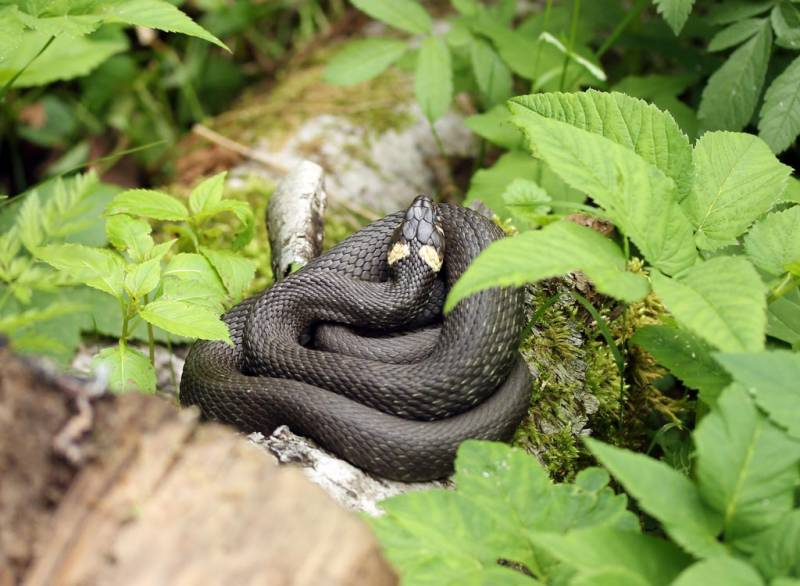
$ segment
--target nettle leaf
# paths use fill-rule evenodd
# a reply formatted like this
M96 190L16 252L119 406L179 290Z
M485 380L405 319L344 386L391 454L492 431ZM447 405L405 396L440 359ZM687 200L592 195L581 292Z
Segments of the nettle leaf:
M698 118L703 128L709 130L742 130L752 118L765 79L772 43L772 32L768 22L764 21L756 35L732 53L728 59L709 79L703 91L698 112Z
M704 503L697 488L691 480L662 461L587 438L584 441L594 456L598 459L638 502L641 508L661 522L667 534L687 551L698 557L710 557L724 554L727 549L716 539L723 525L719 515Z
M219 317L204 306L194 305L185 302L166 299L159 299L147 304L139 311L139 315L147 322L168 332L181 336L206 340L220 340L232 344L227 326Z
M687 386L700 391L700 397L708 404L713 404L718 396L731 382L731 378L719 364L712 357L713 348L704 341L687 331L666 325L647 325L636 331L631 341L647 350L654 358Z
M247 290L255 274L256 265L254 261L237 255L229 251L215 250L205 247L199 247L201 252L218 273L226 289L234 302L238 302Z
M481 39L475 38L470 46L470 58L473 74L480 90L483 103L486 108L502 104L513 94L513 83L511 72L489 43Z
M204 307L219 315L224 311L222 300L218 292L212 289L209 289L207 285L201 281L195 280L183 280L172 277L163 280L163 294L158 298L162 299L183 302Z
M795 206L783 211L770 213L754 225L744 239L745 249L749 258L757 267L774 276L779 276L787 273L789 265L800 262L800 212L800 206Z
M104 349L92 358L91 364L93 372L97 375L106 377L108 387L115 392L125 392L137 390L149 393L155 393L156 387L156 372L146 356L140 352L120 342L118 346Z
M495 106L488 111L470 116L464 120L464 124L477 135L499 146L512 151L521 146L522 135L518 128L511 123L511 115L506 106L504 104Z
M107 250L89 247L77 244L46 245L37 249L36 254L37 258L89 286L107 293L119 299L124 296L124 264L119 255Z
M130 266L128 272L125 277L125 286L126 290L131 297L137 299L141 299L156 288L160 280L161 272L161 268L160 259L154 259Z
M143 260L148 260L157 259L161 260L168 253L171 248L177 241L177 239L173 239L156 245L151 248Z
M749 39L761 30L764 25L765 19L755 19L751 18L738 21L715 34L709 43L708 48L708 52L715 52L724 50L740 44Z
M722 393L717 402L717 407L701 420L694 434L696 450L696 470L699 489L704 501L720 514L723 520L723 531L726 544L749 538L773 526L793 509L795 488L800 480L800 442L792 439L762 416L745 390L734 386ZM795 411L800 414L800 400Z
M538 533L532 536L533 543L573 568L579 576L598 572L611 573L617 578L621 573L627 579L621 584L632 583L626 580L633 576L634 584L647 584L653 586L668 586L677 575L691 562L691 558L672 543L636 532L602 528L573 530L563 535L549 533ZM599 584L593 581L585 581L584 584Z
M798 57L779 75L772 82L766 91L758 125L759 135L770 147L776 153L781 153L790 147L795 141L800 131L800 57Z
M160 220L177 221L189 219L189 212L184 204L175 198L165 193L153 190L143 189L131 189L123 192L114 197L106 209L106 214L110 215L122 213L134 216L140 216Z
M413 0L352 0L353 5L373 18L381 21L395 28L414 34L421 34L430 33L432 26L432 22L430 17L423 7L417 2Z
M479 255L449 292L444 311L449 311L462 299L487 288L502 286L516 286L577 271L585 273L599 291L620 299L631 302L641 299L648 293L647 280L642 276L627 271L624 254L615 243L595 231L568 221L561 221L549 225L540 230L526 232L515 237L503 239L493 243Z
M541 220L551 209L547 204L551 199L543 189L536 183L528 179L516 178L508 185L502 194L502 198L507 208L511 213L518 227L535 226L541 223Z
M800 48L800 14L798 14L798 9L788 2L784 1L777 3L769 15L776 38L776 44L782 47L795 50Z
M350 42L328 62L323 77L326 82L341 85L350 85L366 81L377 76L402 57L408 50L408 44L402 40L383 38L369 38Z
M779 521L762 535L752 559L754 565L769 579L774 579L783 576L800 576L800 509L795 509Z
M225 293L225 289L220 278L215 270L208 260L202 254L188 253L181 253L174 256L167 265L162 274L162 278L166 279L172 277L184 281L194 281L202 283L206 290L213 292L220 298L224 297Z
M690 195L681 203L688 217L696 228L695 241L700 249L713 250L730 244L749 227L752 222L770 209L779 200L792 169L779 162L766 144L759 138L748 134L724 132L710 132L703 135L697 142L694 149L695 179Z
M800 290L795 289L770 303L768 307L767 335L776 338L796 347L800 346Z
M711 584L724 584L728 586L764 586L764 582L756 571L749 564L736 558L725 556L717 557L697 562L686 570L673 582L673 586L707 586Z
M691 226L676 202L674 182L655 167L630 150L604 137L575 127L569 124L541 116L515 103L511 103L515 123L523 130L533 152L544 160L567 184L590 195L607 213L610 219L633 241L648 261L654 266L671 275L695 263L697 253L692 241Z
M676 35L680 33L691 12L695 0L653 0L658 12L665 20Z
M35 190L26 196L20 207L17 218L16 225L19 231L19 235L22 242L27 250L32 253L43 243L45 236L41 223L42 211L38 194Z
M178 8L166 0L112 0L112 1L100 3L99 8L105 22L110 23L118 22L131 25L147 27L170 32L176 32L206 40L224 49L229 50L227 46L220 40L195 22Z
M221 172L203 181L192 190L189 200L189 209L193 215L214 209L218 205L222 199L225 180L228 172Z
M128 48L127 40L123 37L106 39L64 36L56 37L42 54L35 57L51 39L51 34L35 31L27 31L19 43L0 64L0 86L4 85L12 79L18 72L22 71L21 75L14 81L13 87L22 88L46 85L61 80L68 80L88 74L111 56Z
M428 37L423 42L419 52L415 78L415 93L417 101L425 115L431 123L442 117L449 109L453 93L451 58L449 48L443 40L437 37Z
M774 6L775 0L729 0L714 8L716 9L709 16L710 21L715 24L727 24L764 13Z
M688 193L693 173L692 149L688 139L669 113L665 112L646 102L617 92L609 93L589 90L585 92L535 94L513 98L512 103L528 109L544 117L564 122L576 127L605 137L620 145L633 151L658 168L675 182L681 199ZM512 112L519 112L517 105L512 107Z
M152 228L147 222L135 219L125 214L119 214L109 217L106 221L106 234L110 242L120 251L128 251L132 259L137 262L144 261L153 248L154 243L150 235Z
M754 268L744 258L721 256L696 264L674 278L669 278L654 272L651 276L654 291L663 301L678 323L723 351L758 351L764 348L764 332L766 324L764 286Z
M793 438L800 440L800 384L800 354L782 350L773 350L746 354L718 354L717 359L736 381L740 383L752 393L758 406L766 412L772 420L787 430Z

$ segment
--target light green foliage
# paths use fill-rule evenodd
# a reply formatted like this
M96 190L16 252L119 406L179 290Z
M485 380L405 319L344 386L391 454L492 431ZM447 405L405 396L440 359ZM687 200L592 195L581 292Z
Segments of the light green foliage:
M659 12L672 29L676 35L680 33L692 10L695 0L653 0Z
M725 369L733 376L734 380L740 383L752 393L756 402L769 416L774 422L786 429L793 438L800 440L800 387L798 383L800 375L800 356L796 353L780 350L773 350L758 353L742 354L722 354L717 356Z
M194 36L224 47L222 42L196 23L173 4L165 0L116 0L106 1L93 0L84 2L17 3L0 9L0 70L0 84L7 84L13 80L16 87L27 87L47 84L57 80L65 80L87 74L114 54L127 49L128 43L124 36L116 34L90 34L102 28L101 33L106 33L105 25L121 24L132 26L142 26Z
M764 347L764 331L766 324L766 304L763 285L754 268L743 258L721 256L699 263L674 278L669 278L657 273L652 274L653 288L679 323L717 348L726 351L758 351Z
M154 393L156 389L156 377L155 372L146 355L120 342L119 345L101 350L92 360L92 370L106 381L109 387L120 392L125 392L133 390L137 390L148 393Z
M635 344L643 347L661 364L669 369L672 374L681 379L686 386L700 391L700 397L708 404L713 403L721 392L732 382L729 376L712 356L713 348L700 338L683 329L665 325L648 325L637 330L631 340Z
M414 34L422 34L429 33L432 25L430 17L420 4L413 0L351 0L355 6L370 16L400 30Z
M474 76L479 88L483 104L488 108L505 102L512 94L512 86L513 82L510 71L488 42L476 39L470 43L470 59Z
M429 37L423 43L418 56L415 80L415 94L423 112L429 121L433 122L445 114L449 107L452 99L453 90L451 76L451 58L449 48L441 39L434 37Z
M768 306L768 314L767 335L788 343L796 349L800 346L800 291L796 288L773 300Z
M366 81L380 74L404 55L408 49L406 43L397 39L371 38L351 42L328 62L323 78L330 83L346 85Z
M758 574L752 567L738 559L724 555L697 562L682 573L673 584L677 586L705 586L716 583L723 583L727 586L763 586L764 582Z
M717 33L709 42L708 49L711 52L721 51L738 45L746 41L759 32L763 27L765 23L764 19L744 19L734 23Z
M548 278L578 270L589 276L599 291L630 301L635 301L644 297L649 290L646 280L641 276L626 271L624 255L616 244L594 231L567 221L562 221L549 225L541 230L526 232L512 239L504 239L492 244L474 261L468 270L469 277L461 279L450 289L444 311L449 311L462 299L476 292L490 287L516 285Z
M793 269L800 274L800 226L800 206L796 206L783 211L770 213L755 224L744 239L745 247L748 257L756 266L772 276L781 276Z
M764 142L757 137L739 133L714 132L707 133L699 139L694 149L695 178L690 195L681 203L696 229L695 240L699 248L710 250L730 244L748 228L753 221L764 213L779 200L791 171L790 167L780 164Z
M791 146L800 132L800 57L798 57L779 75L775 79L766 91L758 125L759 135L770 147L776 153L781 153Z
M768 22L764 20L759 31L748 41L735 50L724 64L710 78L703 92L698 112L698 117L703 128L709 130L742 130L750 120L756 108L766 75L772 44L772 31Z
M503 192L502 197L503 201L510 212L516 226L528 228L535 226L547 220L546 216L551 209L547 204L552 198L534 181L519 178L512 181Z
M589 469L578 475L575 485L552 484L536 460L519 450L495 443L467 441L460 447L456 463L455 491L436 490L409 493L383 502L384 516L370 521L385 549L387 558L403 570L404 581L411 584L536 584L536 580L512 568L497 566L498 558L524 565L539 580L565 572L564 567L554 562L536 542L537 536L589 528L613 528L622 533L634 534L635 520L625 510L626 501L607 487L608 475L598 469Z

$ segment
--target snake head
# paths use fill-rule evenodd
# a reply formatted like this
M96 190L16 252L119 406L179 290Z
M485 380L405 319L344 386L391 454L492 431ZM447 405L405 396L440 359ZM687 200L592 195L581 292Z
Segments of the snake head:
M410 257L414 254L418 255L427 266L435 273L439 272L444 261L445 241L441 217L435 203L428 197L424 195L418 195L406 210L404 219L395 231L391 239L388 257L388 263L390 267L402 260Z

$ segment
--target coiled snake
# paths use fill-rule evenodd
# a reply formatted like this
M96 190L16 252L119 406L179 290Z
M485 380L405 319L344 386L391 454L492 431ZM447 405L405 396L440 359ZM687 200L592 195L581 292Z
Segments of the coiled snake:
M206 417L229 423L243 430L269 433L282 423L361 468L387 478L409 481L437 479L451 473L458 444L469 438L507 440L526 412L530 396L530 373L516 350L523 321L522 292L514 289L488 289L462 301L442 319L441 304L445 294L479 252L503 234L493 223L470 209L446 204L435 204L422 195L405 211L388 215L357 232L289 277L234 307L224 316L235 346L213 341L196 341L186 360L179 395L183 405L197 404ZM344 324L363 329L357 334L324 324Z

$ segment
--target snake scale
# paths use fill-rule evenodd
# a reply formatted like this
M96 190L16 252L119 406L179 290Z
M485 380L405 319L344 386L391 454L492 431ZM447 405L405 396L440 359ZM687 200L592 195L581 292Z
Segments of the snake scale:
M407 211L391 214L360 230L285 279L235 306L224 316L234 345L213 341L196 341L187 357L179 390L182 405L198 404L204 416L250 431L269 433L284 424L366 471L391 479L417 481L442 478L452 472L456 448L466 438L508 440L526 412L530 396L530 375L516 348L523 323L523 298L519 289L499 288L484 290L464 300L442 318L441 305L446 292L487 245L502 236L502 230L473 210L417 197ZM342 324L361 329L354 333L333 324Z

